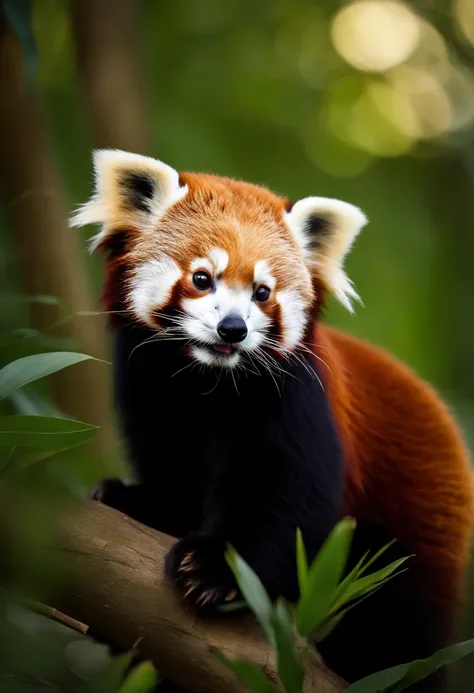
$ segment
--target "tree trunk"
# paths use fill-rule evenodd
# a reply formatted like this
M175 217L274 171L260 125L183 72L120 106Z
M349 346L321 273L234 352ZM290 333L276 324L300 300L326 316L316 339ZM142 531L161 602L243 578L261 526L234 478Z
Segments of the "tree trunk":
M152 147L146 93L146 61L143 55L144 39L140 29L142 2L138 0L71 0L70 4L74 39L76 48L77 71L81 82L94 144L97 148L117 148L149 155Z
M0 14L0 166L2 178L2 190L14 238L18 248L25 289L30 295L47 294L60 298L74 311L89 310L96 305L91 299L76 236L67 226L68 212L61 179L54 156L39 96L34 87L25 84L23 51L4 17ZM96 440L100 452L105 459L113 459L116 449L111 417L110 386L110 368L104 364L85 362L54 375L51 379L54 400L64 412L79 419L101 426L101 431ZM78 317L63 326L60 334L78 342L86 353L106 359L104 323L98 315L92 318ZM52 307L34 306L32 310L32 325L41 331L48 326L59 316Z

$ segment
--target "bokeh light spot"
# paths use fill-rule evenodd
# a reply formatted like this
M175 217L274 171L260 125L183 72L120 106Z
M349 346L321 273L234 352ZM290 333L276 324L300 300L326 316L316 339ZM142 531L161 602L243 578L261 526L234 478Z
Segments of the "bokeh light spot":
M331 30L332 41L339 54L351 65L360 70L382 72L401 64L411 55L418 45L420 34L420 20L406 5L390 0L365 0L350 4L339 11L333 19Z

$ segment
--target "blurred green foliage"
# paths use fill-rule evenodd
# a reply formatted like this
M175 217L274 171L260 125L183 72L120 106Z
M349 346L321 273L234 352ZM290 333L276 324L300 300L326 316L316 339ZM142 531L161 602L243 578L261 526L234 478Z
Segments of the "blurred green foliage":
M395 78L385 73L356 71L334 48L330 27L342 3L304 0L242 0L160 3L150 1L143 3L143 25L146 36L149 107L154 137L152 154L181 169L210 171L261 182L296 199L311 194L340 197L359 205L370 218L348 261L348 269L365 303L352 318L330 303L328 319L393 351L446 394L469 428L474 394L474 374L470 364L474 335L469 303L474 280L471 270L473 251L471 194L473 169L473 128L470 119L462 128L411 142L403 151L389 144L391 130L397 138L395 125L383 128L379 122L390 119L392 102L368 98ZM74 55L67 5L59 0L43 0L32 4L39 56L38 79L48 106L53 136L72 208L86 199L91 189L91 137L74 70ZM459 33L451 4L433 1L424 3L423 23L435 19L424 45L408 64L433 75L449 68L465 75L472 51L465 45L461 63L449 40ZM459 83L452 111L473 108L472 82ZM9 243L4 254L3 279L9 288L16 278L15 250ZM99 290L102 275L100 260L87 257L84 236L84 255L95 290ZM439 103L428 94L422 115L435 121ZM434 29L436 24L447 27L446 36ZM2 245L9 229L3 224ZM363 107L364 119L357 113Z

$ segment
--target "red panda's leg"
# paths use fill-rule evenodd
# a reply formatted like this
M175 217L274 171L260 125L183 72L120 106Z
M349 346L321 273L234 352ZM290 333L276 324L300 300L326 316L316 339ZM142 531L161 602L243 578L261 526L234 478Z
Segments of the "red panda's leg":
M175 537L185 536L191 529L199 527L200 517L192 507L184 505L177 510L172 498L163 493L159 488L145 484L137 484L125 485L118 479L103 479L87 494L90 499L98 501L121 512L135 520L152 528Z
M289 472L283 484L262 483L258 485L254 476L250 483L244 478L231 484L219 484L212 495L212 503L208 505L200 532L185 537L173 546L166 559L166 574L176 585L182 596L198 608L213 608L237 595L235 580L225 558L226 543L231 544L259 577L272 600L281 595L293 602L298 596L296 561L296 528L302 529L308 556L312 560L339 518L337 471L333 489L326 488L327 496L314 504L314 491L317 487L314 477L305 474L303 468L298 475L295 465L285 465ZM265 480L270 477L264 474Z
M203 519L198 537L186 537L172 549L167 561L167 574L180 586L184 586L184 580L195 580L181 591L182 597L189 591L189 600L195 604L200 593L208 597L214 587L216 595L224 594L232 577L224 556L225 542L230 543L257 574L272 599L281 595L290 600L297 599L298 593L296 562L296 529L302 531L309 558L313 558L340 517L344 478L342 452L325 394L317 380L308 377L308 372L302 367L300 377L285 380L285 397L269 382L265 398L252 395L235 397L233 413L224 416L213 432L214 438L208 454L209 481L203 508Z

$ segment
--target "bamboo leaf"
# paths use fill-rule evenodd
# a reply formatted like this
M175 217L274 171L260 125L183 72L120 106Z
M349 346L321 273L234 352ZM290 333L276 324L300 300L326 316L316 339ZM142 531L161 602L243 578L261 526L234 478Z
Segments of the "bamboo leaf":
M64 450L84 443L91 439L98 431L98 427L85 423L67 419L50 417L13 415L11 416L0 417L0 446L13 446L34 448L38 451L55 451Z
M118 693L150 693L157 684L159 679L158 675L152 663L145 660L134 668L120 688Z
M263 670L255 664L246 660L231 660L224 656L222 652L214 648L213 651L217 658L243 681L248 684L251 689L255 693L274 693L274 689L269 679Z
M225 613L231 613L229 612L248 610L248 606L245 600L239 600L223 604L217 607L218 611Z
M408 560L408 556L397 560L385 567L362 578L355 580L348 588L344 597L344 601L348 601L361 596L370 590L394 576L395 571L404 563Z
M302 595L307 591L308 569L307 557L301 530L297 528L296 543L297 570L300 595Z
M330 611L335 611L346 602L345 595L350 585L354 583L361 571L363 563L369 553L367 551L354 567L340 583L335 593L333 604Z
M98 360L88 355L74 352L49 352L51 353L35 354L18 359L8 364L0 370L0 401L4 399L23 386L34 381L70 366L86 360Z
M296 628L300 635L306 637L322 623L329 613L332 605L346 564L353 533L355 528L355 521L351 518L345 518L336 525L314 560L308 572L307 587L298 604L296 611Z
M226 559L233 572L241 592L248 605L254 613L262 629L264 636L273 647L275 643L272 622L272 604L259 578L250 567L237 553L233 548L229 548L226 552Z
M125 675L131 664L133 657L133 651L113 658L105 670L100 672L91 683L88 689L88 693L116 693L123 681Z
M295 652L295 643L293 627L291 616L287 606L282 600L278 600L272 615L272 624L275 637L278 671L279 678L283 684L286 693L301 693L304 677L304 668L301 660Z
M411 663L401 665L375 673L352 684L347 688L346 693L379 693L383 691L394 693L399 693L412 684L421 680L434 673L437 669L460 660L474 652L474 638L467 641L455 644L442 649L425 660L416 660Z
M368 568L384 554L396 541L395 539L389 542L385 545L380 548L370 559L366 561L359 572L359 576L367 572Z

